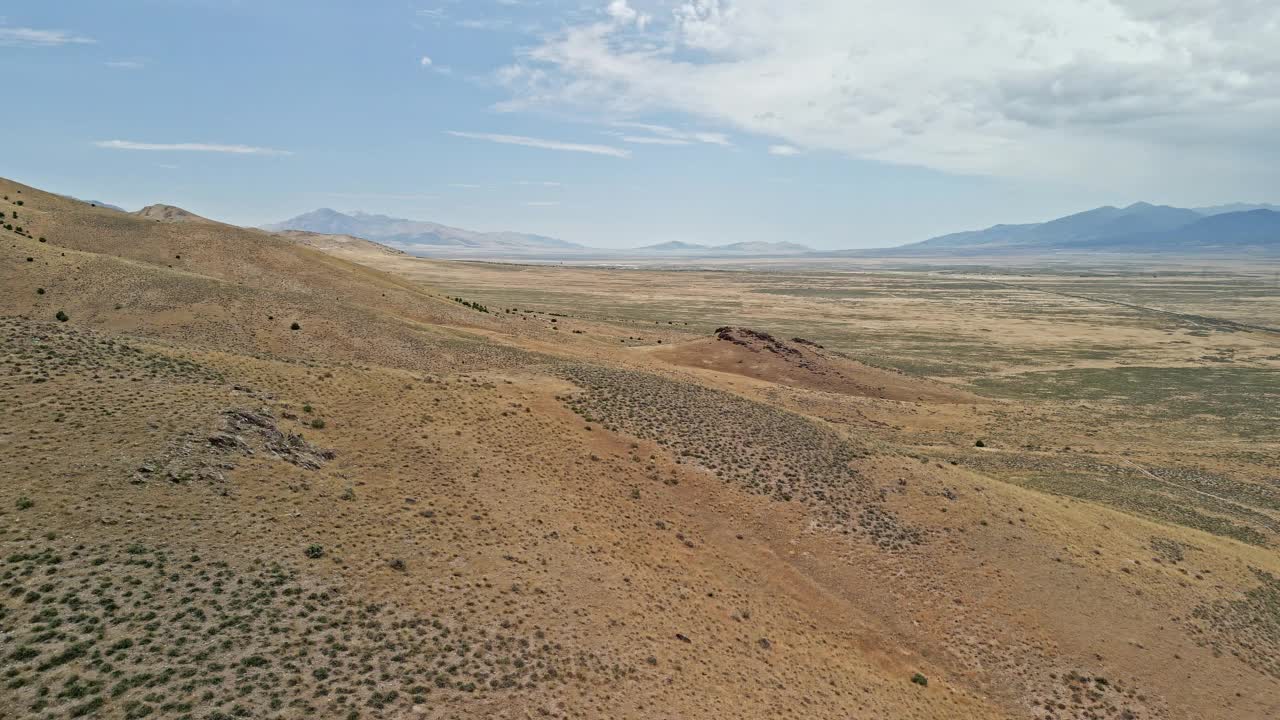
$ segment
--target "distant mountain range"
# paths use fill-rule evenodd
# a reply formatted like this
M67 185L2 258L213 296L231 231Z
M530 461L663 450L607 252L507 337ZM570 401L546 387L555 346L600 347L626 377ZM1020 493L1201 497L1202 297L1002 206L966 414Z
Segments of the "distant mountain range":
M1226 213L1241 212L1245 212L1255 210L1268 210L1280 212L1280 205L1276 205L1263 203L1258 204L1240 203L1233 203L1224 205L1195 208L1196 212L1206 216Z
M849 256L937 256L1014 255L1085 252L1202 255L1244 255L1253 254L1280 255L1280 207L1242 204L1193 209L1137 203L1123 208L1107 206L1041 223L992 226L983 230L954 233L899 247L870 250L840 251L826 255Z
M672 255L713 256L735 255L762 256L801 255L813 252L811 248L799 244L787 242L742 242L713 246L676 241L645 246L624 252L629 252L645 254Z
M448 226L437 223L355 212L348 215L325 207L264 228L271 231L294 230L333 235L346 235L378 242L416 254L429 254L433 251L445 250L529 253L539 252L585 250L584 246L544 236L513 232L478 232Z
M653 258L812 257L945 257L1092 253L1227 256L1280 255L1280 206L1242 203L1194 209L1139 203L1122 208L1107 206L1040 223L996 225L982 230L960 232L894 248L818 252L794 242L740 242L715 246L677 241L665 242L627 250L594 248L546 236L515 232L478 232L430 222L356 212L344 213L324 208L263 228L274 232L295 231L363 239L417 255L470 257L489 256L522 256L546 258Z
M477 232L430 222L356 212L344 213L325 208L314 211L262 228L274 232L297 231L320 234L350 236L380 243L417 255L466 255L499 254L548 256L587 256L604 255L701 257L795 255L813 252L810 248L793 243L742 242L713 246L681 242L668 242L627 250L593 248L545 236L514 232Z

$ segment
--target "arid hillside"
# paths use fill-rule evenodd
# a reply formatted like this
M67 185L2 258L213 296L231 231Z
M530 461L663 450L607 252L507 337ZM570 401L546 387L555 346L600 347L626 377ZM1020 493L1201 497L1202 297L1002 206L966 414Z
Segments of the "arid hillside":
M747 304L715 306L724 324L690 314L688 298L655 291L666 278L587 269L558 286L545 279L577 272L422 261L343 240L280 236L197 218L172 207L132 216L2 180L0 187L0 617L0 718L1061 718L1270 718L1280 715L1280 495L1263 408L1206 403L1168 426L1113 412L1112 399L1076 381L1087 405L1019 391L1023 357L975 380L866 362L885 348L859 324L861 356L783 323L760 323ZM1264 398L1278 339L1252 332L1234 337ZM550 293L593 283L636 283L595 303L558 303ZM821 332L858 323L822 309L803 315ZM1169 352L1202 352L1215 339L1195 334ZM1059 315L1005 326L1019 339ZM692 297L707 279L690 272L674 280ZM1167 332L1133 324L1123 328L1141 343ZM1161 428L1202 428L1193 447ZM1176 371L1184 356L1170 354L1152 368ZM948 324L916 311L938 339ZM1222 428L1254 428L1247 442Z

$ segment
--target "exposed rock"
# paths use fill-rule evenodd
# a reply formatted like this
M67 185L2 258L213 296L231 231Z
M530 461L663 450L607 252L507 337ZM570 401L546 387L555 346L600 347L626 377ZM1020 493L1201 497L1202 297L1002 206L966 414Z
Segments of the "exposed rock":
M225 481L225 472L236 469L234 458L252 456L259 448L286 462L310 470L316 470L335 457L334 451L313 446L300 435L280 431L270 410L264 408L258 410L230 409L223 412L223 427L206 434L188 432L175 441L164 457L151 460L139 466L133 477L133 483L141 483L153 478L160 477L176 483L195 481L218 483Z

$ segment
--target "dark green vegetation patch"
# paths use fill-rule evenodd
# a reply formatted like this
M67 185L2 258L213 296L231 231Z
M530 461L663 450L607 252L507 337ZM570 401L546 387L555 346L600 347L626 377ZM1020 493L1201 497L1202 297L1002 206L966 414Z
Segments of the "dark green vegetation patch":
M1222 424L1225 430L1240 437L1260 439L1280 439L1280 370L1243 367L1135 367L1102 369L1072 369L979 379L974 384L979 391L990 395L1020 399L1117 403L1131 409L1134 416L1154 420L1206 418Z
M0 706L18 717L73 718L98 714L128 718L334 717L373 718L406 716L416 704L428 712L466 696L529 691L551 685L613 682L634 672L589 653L574 653L546 638L540 629L498 626L489 629L456 623L444 612L425 616L361 601L307 580L285 566L259 561L246 570L196 556L142 546L54 547L11 542L0 544L0 669Z
M1223 653L1230 653L1257 671L1280 679L1280 579L1264 571L1252 569L1260 585L1248 591L1239 599L1220 601L1199 606L1192 615L1198 622L1192 624L1193 631L1197 633L1201 643Z
M566 399L569 407L590 423L600 423L610 430L623 432L667 446L679 459L708 469L727 482L735 482L756 493L783 500L809 503L828 526L847 533L862 532L885 549L899 549L922 541L921 531L902 525L881 503L853 464L867 453L830 430L798 415L728 393L645 373L585 365L566 365L560 371L585 391Z

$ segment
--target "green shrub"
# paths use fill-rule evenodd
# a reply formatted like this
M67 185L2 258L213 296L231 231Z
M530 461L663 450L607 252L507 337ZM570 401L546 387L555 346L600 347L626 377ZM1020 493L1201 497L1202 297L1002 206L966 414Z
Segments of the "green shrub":
M27 510L34 506L34 501L24 495L16 499L16 506L18 510Z
M311 544L305 549L304 553L308 558L317 559L324 555L324 548L319 544Z
M55 319L61 322L67 322L69 319L69 317L65 311L59 310L55 315Z

